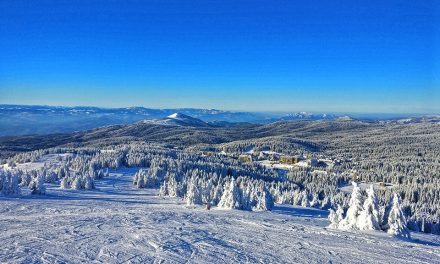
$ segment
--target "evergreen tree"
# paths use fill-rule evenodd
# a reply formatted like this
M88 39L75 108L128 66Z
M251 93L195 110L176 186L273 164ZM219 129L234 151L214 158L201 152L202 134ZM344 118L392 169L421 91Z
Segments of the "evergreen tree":
M82 188L81 179L81 177L80 176L76 176L73 181L71 185L71 188L74 189L78 190Z
M86 177L85 175L84 184L84 189L89 190L94 189L95 187L94 181L93 178L87 175Z
M330 213L328 219L329 219L331 223L329 226L331 228L340 228L340 225L343 219L343 208L340 206L338 206L338 208L336 211L336 213L333 209L329 209Z
M32 180L29 186L30 190L31 190L31 194L38 195L43 195L46 193L46 189L44 184L45 180L43 175L38 175L37 177Z
M257 204L256 205L253 209L259 211L263 211L272 210L274 203L271 195L268 190L264 187L260 187L260 190L258 190L257 200Z
M187 205L189 205L202 204L202 200L201 193L197 184L195 177L192 177L192 178L189 185L187 189L187 192L185 196L185 200Z
M7 195L13 196L17 196L21 194L21 190L19 186L19 179L18 175L12 174L11 172L7 171L2 173L0 170L0 190L2 194Z
M387 232L395 236L401 237L410 238L410 234L408 229L407 227L407 223L401 208L400 201L400 200L397 194L394 194L391 210L388 217L388 224L389 228Z
M68 177L67 176L63 178L62 178L60 182L60 188L63 189L69 189L70 187L70 185Z
M352 181L353 189L350 200L349 205L346 216L340 224L340 228L345 229L357 229L358 227L358 218L363 209L362 204L362 195L361 190L357 183L353 181L353 183Z
M236 185L234 178L233 179L232 177L230 181L225 183L224 191L219 203L218 202L218 207L228 209L241 209L241 203L240 205L241 197L240 192L238 187Z
M359 217L358 222L359 229L364 230L380 230L380 216L379 211L378 200L373 188L372 184L368 190L367 188L367 192L368 196L364 203L363 207L363 211L361 212Z

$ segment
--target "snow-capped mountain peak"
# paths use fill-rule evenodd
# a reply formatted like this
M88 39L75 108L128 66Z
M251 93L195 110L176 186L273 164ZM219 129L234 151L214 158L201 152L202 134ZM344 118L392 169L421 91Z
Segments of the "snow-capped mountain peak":
M166 117L169 118L178 118L179 114L180 113L176 113L172 114Z
M209 124L201 120L178 112L175 113L167 116L165 118L153 120L146 120L142 121L145 123L149 123L165 125L181 126L200 127L205 127L209 126Z
M170 119L177 119L181 120L190 119L196 119L192 117L178 112L175 113L170 115L165 118Z
M170 115L162 120L168 124L183 126L203 127L208 126L208 124L201 120L184 114L177 112L175 113Z

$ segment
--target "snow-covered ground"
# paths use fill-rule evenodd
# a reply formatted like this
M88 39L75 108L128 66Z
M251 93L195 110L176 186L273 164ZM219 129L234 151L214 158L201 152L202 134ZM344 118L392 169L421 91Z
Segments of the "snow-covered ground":
M212 209L208 211L202 207L188 208L178 199L157 197L158 190L135 189L130 185L135 169L125 169L111 173L110 177L97 181L97 189L92 191L76 190L62 190L55 186L49 186L45 196L32 196L26 193L20 198L0 197L0 262L13 263L279 263L440 263L440 236L412 233L413 240L406 241L393 238L382 232L368 233L357 233L328 229L327 212L313 209L279 205L271 212L254 212Z
M9 167L8 164L6 164L0 165L0 169L11 170L20 170L25 171L38 170L42 168L46 165L54 165L59 167L62 163L63 162L58 159L64 159L69 156L73 156L73 154L69 153L63 153L59 154L48 154L41 157L38 161L32 162L23 163L19 163L13 168Z
M278 162L278 161L263 160L261 161L257 161L264 166L269 168L273 168L285 170L289 170L296 167L310 167L307 161L300 161L294 164L286 164Z

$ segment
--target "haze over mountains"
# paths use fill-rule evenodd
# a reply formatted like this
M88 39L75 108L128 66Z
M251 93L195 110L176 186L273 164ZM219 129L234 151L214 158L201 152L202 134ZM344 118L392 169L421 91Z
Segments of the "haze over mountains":
M354 118L368 121L389 120L404 122L419 122L429 120L439 120L438 116L429 117L400 114L359 114L309 113L305 112L289 113L245 112L238 112L210 109L181 108L177 109L153 109L141 107L115 108L81 107L41 106L17 105L0 105L0 136L14 136L19 135L42 134L64 133L89 129L104 126L130 124L143 120L149 120L154 123L185 125L189 119L193 118L191 122L204 126L228 126L242 122L264 124L280 121L299 120L329 120L342 119L346 120ZM180 116L187 120L181 123ZM170 117L178 112L177 118Z

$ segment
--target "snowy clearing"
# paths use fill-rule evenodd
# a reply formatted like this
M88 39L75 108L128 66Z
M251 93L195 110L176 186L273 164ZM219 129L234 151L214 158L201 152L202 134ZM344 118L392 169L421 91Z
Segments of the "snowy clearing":
M92 191L74 190L64 190L49 184L46 196L32 196L26 193L20 198L0 197L0 239L2 246L0 253L0 262L15 263L171 263L374 263L440 263L440 236L412 233L413 240L406 241L393 238L382 232L360 233L328 229L327 212L316 209L279 205L271 212L256 212L212 209L208 211L202 207L188 208L178 198L159 198L157 190L132 188L131 180L137 169L125 169L110 173L110 177L97 181L97 189Z
M61 153L59 154L47 154L43 156L37 161L33 162L19 163L16 164L16 167L12 168L7 164L0 165L0 169L11 170L21 170L25 171L38 170L42 168L46 165L47 166L56 166L58 167L62 165L62 161L61 160L66 158L67 157L73 156L73 154L69 153Z
M257 161L261 164L266 167L270 168L274 168L278 169L287 170L287 171L293 168L301 167L305 168L310 167L307 161L300 161L294 164L286 164L280 163L277 161L263 160L261 161Z

